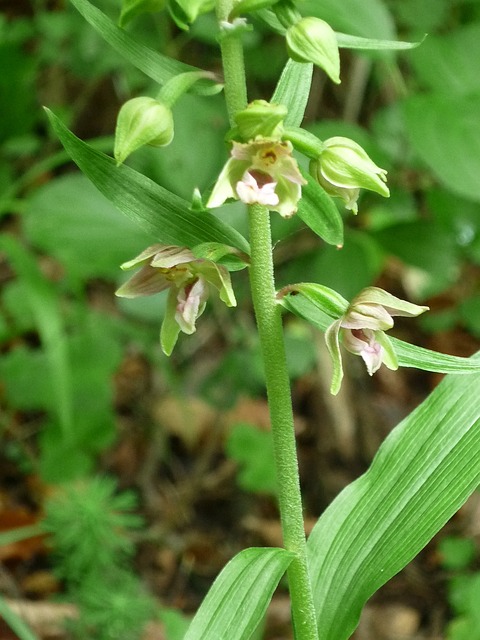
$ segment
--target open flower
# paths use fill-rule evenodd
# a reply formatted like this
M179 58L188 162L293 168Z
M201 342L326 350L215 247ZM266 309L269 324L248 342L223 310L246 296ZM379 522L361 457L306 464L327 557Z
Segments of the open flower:
M333 137L324 142L324 149L319 156L310 162L310 172L329 195L341 197L344 201L346 208L357 214L358 208L357 203L360 188L371 190L385 197L389 197L390 193L386 183L386 170L380 168L373 162L363 148L352 140L342 137Z
M209 293L209 285L213 286L218 292L220 299L228 306L237 306L228 270L223 266L209 260L196 258L188 248L159 244L155 244L144 251L134 259L120 266L124 270L140 267L138 271L116 291L117 296L131 298L151 295L169 289L167 305L160 338L163 351L169 356L176 343L180 331L190 335L196 331L196 320L204 311Z
M353 299L344 315L330 325L325 334L326 344L333 362L334 370L332 380L331 392L336 395L339 391L343 375L343 370L340 349L340 341L349 352L360 355L364 361L369 375L373 375L383 363L389 368L395 371L398 367L398 361L391 342L384 332L394 326L393 316L405 316L410 317L417 316L429 309L425 306L420 306L401 300L379 288L371 287L365 289Z
M300 173L296 160L291 156L293 148L289 141L283 142L267 138L258 138L248 143L233 142L231 156L225 165L215 185L206 207L212 208L220 206L229 198L239 199L247 204L262 204L286 217L290 217L297 211L298 203L301 197L301 185L307 183Z

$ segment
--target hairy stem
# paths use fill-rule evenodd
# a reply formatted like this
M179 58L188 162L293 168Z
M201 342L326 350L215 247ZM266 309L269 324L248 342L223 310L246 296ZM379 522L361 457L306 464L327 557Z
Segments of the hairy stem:
M243 48L239 33L234 31L229 32L225 25L228 24L229 16L233 6L232 0L218 0L217 5L217 18L221 29L220 40L220 44L225 85L224 90L230 124L232 127L235 123L234 116L239 111L245 108L248 102L247 95L244 63L243 52Z
M251 254L250 281L264 364L275 456L279 503L285 548L296 555L289 568L288 575L296 640L317 640L316 620L306 558L306 547L294 428L290 386L287 367L280 306L276 303L269 213L265 206L251 204L249 211Z

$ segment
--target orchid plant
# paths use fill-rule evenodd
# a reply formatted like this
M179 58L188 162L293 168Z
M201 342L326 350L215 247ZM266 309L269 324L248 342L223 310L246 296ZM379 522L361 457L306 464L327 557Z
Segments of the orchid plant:
M302 4L294 0L123 0L119 27L87 0L71 0L74 6L117 51L160 85L156 98L138 96L121 107L116 129L115 160L98 152L74 136L51 111L50 122L64 146L78 166L123 213L137 221L152 237L152 244L122 268L138 270L116 293L130 298L168 291L167 308L161 332L161 347L169 356L180 334L193 334L212 292L230 308L236 305L230 273L247 267L263 359L274 446L283 548L247 548L231 560L216 580L188 630L185 640L247 640L255 631L282 576L286 573L291 600L292 622L295 640L346 640L353 633L366 600L418 553L473 491L480 479L480 401L478 392L480 361L434 353L385 335L393 326L393 316L418 316L428 308L402 300L378 288L369 286L350 302L322 283L300 282L276 291L269 216L279 214L284 218L296 215L328 244L343 246L343 219L339 208L356 213L362 188L388 198L387 175L355 141L338 136L322 141L300 127L310 90L313 64L320 68L334 84L340 82L340 48L408 50L416 44L365 39L335 32L325 20L301 14ZM448 376L425 402L399 425L385 442L367 473L344 490L324 513L306 541L282 323L284 311L298 315L322 331L333 363L332 394L339 393L343 374L341 348L360 356L371 376L384 364L394 370L403 365L459 375ZM213 186L209 194L194 193L189 203L123 164L128 156L146 143L160 148L170 143L174 134L175 104L186 91L207 97L223 89L230 123L226 137L228 152L221 174L211 177ZM137 14L164 10L166 6L180 29L188 29L200 14L215 10L224 78L158 54L133 38L123 27ZM242 40L253 16L284 38L289 58L272 98L248 102ZM244 202L249 224L249 242L228 223L228 202ZM308 173L299 167L298 154L305 156ZM226 203L221 219L210 211Z

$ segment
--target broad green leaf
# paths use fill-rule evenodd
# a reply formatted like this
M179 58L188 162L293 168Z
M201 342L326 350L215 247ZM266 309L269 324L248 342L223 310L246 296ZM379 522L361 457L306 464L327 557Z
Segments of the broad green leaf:
M466 96L440 94L418 95L407 100L404 106L409 139L413 148L438 179L453 192L471 200L480 201L480 182L478 178L480 174L480 128L478 124L478 115L480 111L480 92Z
M336 32L337 41L339 48L345 48L361 50L380 51L407 50L415 48L419 46L422 42L409 42L390 40L384 40L368 38L364 38L359 36L354 36L338 32Z
M45 352L49 370L45 373L51 377L57 417L63 436L67 440L72 437L74 423L71 381L71 372L66 337L57 296L52 286L42 275L34 258L13 236L5 235L0 239L0 247L6 254L22 283L33 313Z
M310 92L313 70L313 64L309 63L300 63L289 59L281 75L271 99L271 103L282 104L288 108L288 113L285 119L285 125L293 127L301 126Z
M463 95L480 91L480 75L478 71L478 61L480 57L480 21L440 36L430 35L421 46L409 58L409 63L413 65L417 76L423 82L432 90L441 92L445 95Z
M225 567L215 581L193 620L184 640L248 640L263 617L274 591L292 559L292 554L281 548L249 548L236 555Z
M106 15L87 0L70 0L83 17L87 20L112 47L138 69L157 82L162 85L171 78L181 73L192 71L201 71L197 68L180 62L166 56L162 55L138 42L124 30L116 26ZM191 90L199 94L210 95L218 92L222 87L218 84L207 79L194 84Z
M480 482L480 373L469 376L448 376L423 403L394 430L380 448L369 470L340 494L319 519L308 540L309 561L320 640L345 640L350 637L358 623L361 610L368 598L412 559L462 505Z
M480 371L480 360L449 355L436 352L413 345L393 337L387 334L393 345L400 366L411 367L438 373L455 373L468 374ZM316 303L315 296L311 295L306 291L307 295L287 295L281 299L281 303L287 310L304 319L324 332L334 320L332 316L327 314L324 305Z
M298 212L298 216L319 236L328 243L340 247L343 243L343 221L335 203L332 199L318 183L306 172L301 172L308 183L302 186L302 197L299 203Z
M239 233L207 212L200 213L191 211L187 202L127 166L117 167L113 159L93 149L73 135L53 113L47 110L50 121L55 131L68 153L83 172L104 195L123 213L136 222L158 242L182 246L193 247L204 242L218 242L232 246L246 253L249 251L247 242Z

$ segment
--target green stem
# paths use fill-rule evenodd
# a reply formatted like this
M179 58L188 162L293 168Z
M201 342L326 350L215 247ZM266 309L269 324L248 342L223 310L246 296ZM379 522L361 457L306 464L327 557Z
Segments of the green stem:
M220 43L224 76L224 90L230 124L231 126L235 125L234 117L237 112L243 110L248 104L242 42L241 41L241 34L235 30L230 33L225 29L222 29L222 22L228 23L233 4L232 0L218 0L217 5L217 18L221 28Z
M296 640L318 640L314 606L307 565L306 544L298 469L290 386L287 367L280 306L276 300L270 228L270 215L266 207L259 205L250 205L249 210L251 253L250 282L264 365L276 464L279 504L285 548L296 555L290 566L288 576Z

